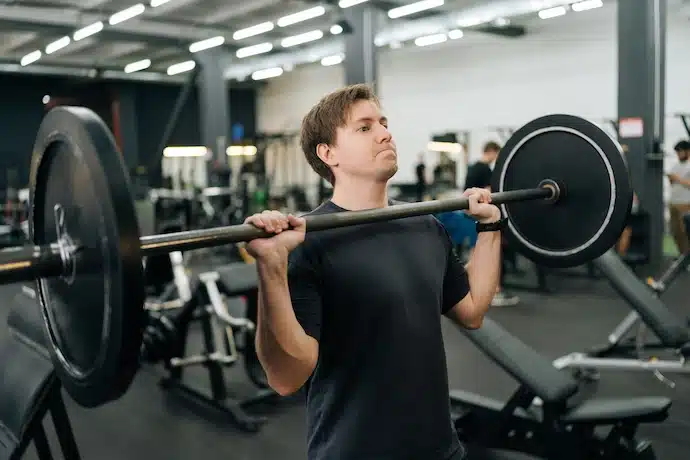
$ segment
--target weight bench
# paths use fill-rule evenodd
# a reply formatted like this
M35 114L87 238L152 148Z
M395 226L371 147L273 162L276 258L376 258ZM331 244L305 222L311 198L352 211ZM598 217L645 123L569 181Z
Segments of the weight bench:
M265 421L266 417L252 416L245 410L257 404L278 399L278 394L268 388L267 380L259 363L254 346L254 335L257 310L258 278L255 265L240 262L220 267L214 271L202 272L190 277L190 299L182 308L180 313L174 320L177 337L166 363L169 374L162 382L162 387L169 390L175 390L196 400L227 413L238 427L249 432L256 432ZM235 364L240 358L241 353L248 378L260 389L255 395L241 400L231 398L225 382L224 369ZM208 369L210 382L210 396L182 381L183 368L190 365L203 365ZM197 321L201 324L204 348L201 354L186 356L185 351L190 324Z
M690 356L690 333L684 320L668 308L659 297L658 292L640 280L630 267L625 264L618 254L611 250L595 260L595 265L608 280L614 289L629 303L633 310L614 330L609 336L606 344L584 353L571 353L555 360L554 365L559 368L571 368L579 370L584 376L594 370L608 369L626 371L652 371L662 381L674 385L661 375L662 371L683 373L690 372L690 366L685 365L685 358ZM627 340L623 339L639 320L657 336L659 342L648 342L638 335ZM683 258L679 258L669 269L661 279L665 287L680 273L684 271L689 261ZM678 356L677 360L662 359L644 360L642 350L666 350Z
M587 387L568 373L555 368L551 362L490 319L486 317L480 329L464 331L468 338L493 361L521 384L508 401L500 401L464 391L452 390L450 395L455 427L461 440L472 447L513 451L542 458L591 460L596 459L645 459L654 458L651 444L635 439L638 425L664 421L668 416L671 400L664 397L624 398L616 399L590 399L586 397ZM605 434L599 433L608 428Z
M5 337L0 346L0 460L14 460L22 458L32 442L40 460L52 460L53 457L43 424L45 417L50 413L63 456L67 460L79 460L80 455L61 393L61 386L55 372L47 350L48 345L43 330L43 321L40 315L40 308L35 300L31 289L26 288L26 292L21 293L16 296L7 321L9 336Z

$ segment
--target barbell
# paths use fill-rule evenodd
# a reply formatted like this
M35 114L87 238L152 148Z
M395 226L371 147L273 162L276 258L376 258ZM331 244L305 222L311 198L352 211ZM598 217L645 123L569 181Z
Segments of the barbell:
M37 294L56 372L67 393L80 405L94 408L119 398L127 391L140 365L143 332L146 325L145 292L142 257L252 240L269 235L249 224L141 237L127 171L109 128L94 112L86 108L61 106L48 111L40 125L33 150L30 172L29 244L0 251L0 284L36 280ZM615 243L626 223L633 197L627 168L620 146L595 124L571 115L550 115L536 119L515 132L500 153L493 173L492 198L509 220L506 236L516 249L535 262L550 267L576 266L600 256ZM307 232L465 209L469 207L466 197L392 205L386 208L306 216Z

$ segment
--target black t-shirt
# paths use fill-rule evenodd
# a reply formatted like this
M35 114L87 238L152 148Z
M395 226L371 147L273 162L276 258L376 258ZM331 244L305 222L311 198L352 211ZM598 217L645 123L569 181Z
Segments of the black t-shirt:
M470 292L465 268L454 252L451 240L441 224L433 216L422 216L308 233L303 244L291 252L288 273L291 298L296 317L306 332L319 341L319 358L314 372L305 385L308 429L308 459L313 460L445 460L461 448L451 421L446 359L441 329L441 316ZM311 213L321 214L344 211L329 200Z
M477 162L468 167L465 183L465 189L476 187L477 188L491 187L492 171L490 167L487 163Z

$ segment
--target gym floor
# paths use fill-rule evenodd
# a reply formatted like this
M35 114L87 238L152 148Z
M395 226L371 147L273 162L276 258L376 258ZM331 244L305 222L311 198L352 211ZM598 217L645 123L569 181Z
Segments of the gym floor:
M294 460L306 458L305 439L305 412L299 399L272 409L267 423L259 433L247 434L239 431L222 416L173 395L167 395L157 385L162 372L157 368L147 368L140 373L128 393L120 400L99 409L82 409L67 398L67 406L83 459L114 460L130 459L171 460L196 458L207 460ZM557 293L549 296L520 292L521 306L493 310L490 316L527 343L551 359L572 351L579 351L603 342L610 331L630 310L605 281L558 277L551 281ZM640 435L652 441L658 458L666 460L687 460L690 425L690 379L680 375L666 375L677 384L674 389L660 382L650 373L631 373L601 372L599 396L664 396L672 397L673 405L670 419L661 425L643 427ZM449 322L443 321L451 387L472 391L500 399L507 398L516 387L515 382L485 357ZM662 298L667 304L685 315L690 314L687 298L688 274L683 274ZM245 395L252 387L239 367L228 371L229 389ZM187 371L188 378L203 386L208 383L202 370ZM32 446L26 458L35 459L36 455ZM2 298L10 298L15 292L4 291ZM410 408L409 417L415 417L414 408ZM16 287L5 287L11 291Z

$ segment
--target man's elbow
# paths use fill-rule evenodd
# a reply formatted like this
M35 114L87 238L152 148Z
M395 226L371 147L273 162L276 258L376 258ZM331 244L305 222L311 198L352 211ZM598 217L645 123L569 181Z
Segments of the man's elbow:
M483 322L484 316L483 314L481 315L475 315L469 318L463 323L466 329L471 329L469 330L478 329L482 326Z

